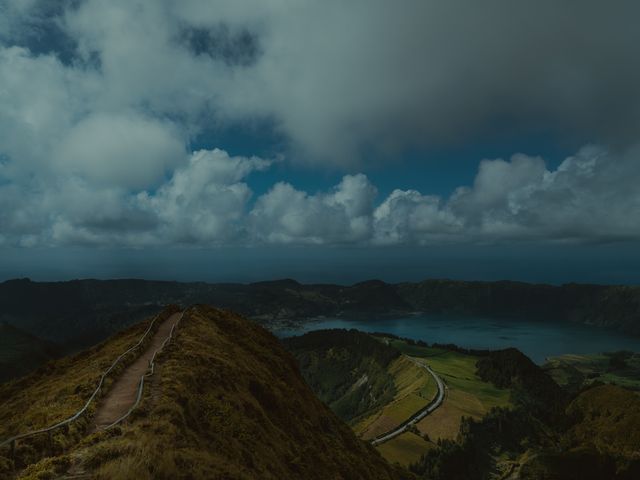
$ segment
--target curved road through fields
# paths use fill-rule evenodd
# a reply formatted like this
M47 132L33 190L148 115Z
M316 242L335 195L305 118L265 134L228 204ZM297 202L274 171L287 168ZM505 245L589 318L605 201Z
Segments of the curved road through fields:
M410 426L414 425L436 409L443 403L445 396L445 387L444 383L438 375L427 365L417 361L410 357L409 357L415 364L424 368L429 372L437 384L438 392L435 398L425 407L417 412L404 422L394 429L376 437L370 442L374 447L388 441L405 432Z

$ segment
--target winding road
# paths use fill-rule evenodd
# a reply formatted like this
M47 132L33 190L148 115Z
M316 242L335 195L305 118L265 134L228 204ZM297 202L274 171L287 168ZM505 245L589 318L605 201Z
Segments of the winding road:
M443 403L445 396L445 390L446 386L439 376L427 365L416 360L410 357L407 357L417 365L426 369L436 382L438 390L436 397L425 407L417 412L408 419L395 428L371 440L371 444L375 446L379 445L394 438L399 435L407 431L409 427L413 426L436 409Z

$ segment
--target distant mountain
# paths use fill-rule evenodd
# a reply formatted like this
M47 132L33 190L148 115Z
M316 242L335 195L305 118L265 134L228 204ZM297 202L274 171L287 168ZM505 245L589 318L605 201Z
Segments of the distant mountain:
M387 284L377 279L348 286L324 284L301 284L291 279L247 284L218 284L136 280L81 280L43 283L22 279L0 283L0 319L24 324L32 328L50 325L43 333L53 337L61 334L52 326L64 319L90 311L107 316L115 312L124 312L171 303L191 304L195 303L216 304L268 323L280 320L298 320L323 315L350 317L403 314L413 311L442 312L533 317L557 321L564 320L605 326L640 335L640 286L616 286L577 284L557 286L506 281L494 282L475 282L444 280L427 280L415 283Z
M90 433L83 421L67 435L64 431L55 437L56 445L55 453L22 471L29 478L60 478L70 473L83 478L109 478L130 479L153 478L192 479L228 478L239 479L369 479L392 480L409 477L382 459L371 446L357 439L352 431L316 397L304 381L293 358L269 332L238 315L205 306L198 306L188 310L178 328L175 339L159 358L156 373L145 392L139 410L123 425L108 432ZM29 418L32 423L46 418L45 406L24 404L19 399L50 395L56 402L56 409L64 400L64 394L77 403L73 385L66 386L59 372L72 372L67 360L53 364L45 374L38 375L32 392L27 376L19 390L7 388L7 392L14 392L0 407L0 417ZM96 356L103 350L112 352L109 341L87 353ZM25 410L18 414L1 410L14 404ZM37 443L30 449L23 446L17 453L33 456ZM86 396L91 392L76 387ZM71 357L81 362L82 356ZM52 448L45 445L48 455ZM79 443L78 437L88 437Z
M43 283L20 279L0 283L0 322L5 322L41 339L57 343L67 352L91 345L157 311L165 304L210 304L234 310L270 328L302 323L313 317L330 316L349 318L407 315L412 312L450 312L474 315L497 315L514 318L537 318L552 321L571 321L598 325L640 335L640 287L585 285L572 284L560 286L530 284L515 282L471 282L444 280L428 280L417 283L388 284L378 280L367 281L350 286L319 284L304 285L290 279L249 284L224 284L188 283L135 280L81 280Z
M428 280L417 283L404 283L396 286L399 296L414 309L432 312L454 312L485 315L502 315L512 317L525 317L556 321L570 321L607 327L634 334L640 334L640 286L614 286L579 284L569 284L558 286L505 281L497 282L473 282L442 280Z

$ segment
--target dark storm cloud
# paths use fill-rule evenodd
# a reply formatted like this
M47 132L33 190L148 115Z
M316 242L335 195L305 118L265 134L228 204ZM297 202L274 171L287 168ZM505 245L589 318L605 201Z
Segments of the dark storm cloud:
M220 60L231 66L238 65L247 66L256 62L260 49L256 35L245 29L241 29L237 31L231 31L228 26L222 24L209 28L197 28L189 27L181 29L179 40L183 43L196 55L206 55L215 60Z
M28 48L35 55L55 55L64 64L68 65L79 59L76 55L77 43L73 37L66 32L60 17L69 9L75 8L81 3L77 0L28 0L23 2L0 2L0 13L4 18L4 23L0 19L0 23L3 27L0 31L0 38L4 44L8 45Z
M83 58L106 56L124 66L129 61L137 61L140 70L154 71L158 55L169 65L184 67L184 60L172 46L176 37L193 54L224 62L228 67L249 66L228 85L213 79L206 92L199 92L203 101L213 97L217 114L239 121L262 115L273 116L302 154L324 162L355 162L359 151L373 146L391 152L413 145L458 144L491 131L521 132L546 130L560 137L573 136L583 141L628 145L636 141L640 120L640 65L637 47L640 43L640 3L632 1L603 2L598 0L538 1L434 1L410 0L399 4L385 0L312 2L254 1L241 2L190 0L182 2L28 1L2 1L12 27L5 27L35 54L54 52L65 62L75 58L78 44ZM147 39L156 43L156 53L145 56L136 44ZM131 56L118 51L123 44L130 45ZM148 78L151 89L164 79ZM129 28L123 28L127 15L132 20ZM177 75L175 82L190 81Z
M639 3L628 1L424 1L356 0L352 1L102 0L71 2L0 0L0 204L0 244L31 246L41 244L107 244L114 245L270 243L387 245L511 241L533 238L548 241L608 241L640 238L640 199L633 181L640 176L638 156L640 121ZM381 200L365 174L346 175L336 186L324 192L308 193L282 181L254 201L247 177L270 167L272 160L234 156L217 149L190 153L186 145L213 124L230 126L267 118L273 120L274 130L288 140L288 161L366 171L368 157L361 152L383 151L392 163L395 153L414 146L462 145L490 132L500 138L544 130L561 139L575 138L589 145L551 170L541 158L526 156L481 161L474 184L443 198L412 190L396 190Z

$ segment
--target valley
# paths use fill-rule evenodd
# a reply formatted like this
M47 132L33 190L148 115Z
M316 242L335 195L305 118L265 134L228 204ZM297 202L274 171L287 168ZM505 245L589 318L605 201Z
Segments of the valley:
M481 419L492 407L504 407L509 405L509 390L497 388L477 377L475 365L479 356L428 346L423 342L417 342L383 334L376 334L372 337L388 349L396 350L402 355L389 363L386 370L394 388L394 396L387 396L385 401L371 406L368 411L356 417L344 417L361 438L373 442L381 453L388 461L406 466L416 462L441 439L456 439L463 417ZM316 392L325 390L335 383L344 384L349 382L348 378L355 379L359 374L351 375L352 370L346 366L341 370L347 374L337 378L319 378L315 372L325 371L332 356L336 354L333 339L340 338L342 343L347 336L363 344L368 334L351 331L330 330L326 331L315 331L298 338L285 339L285 346L306 344L305 337L323 338L324 344L314 343L313 350L321 360L311 371L305 361L300 364L304 376ZM427 364L444 383L445 392L442 403L427 415L410 426L402 433L386 441L377 443L375 439L388 432L393 431L438 399L438 389L434 377L423 367ZM356 381L348 390L359 389L361 397L366 396L367 386ZM299 361L307 352L301 353L299 347L291 350Z
M537 365L515 348L495 351L466 349L451 345L429 345L424 342L376 332L368 335L389 348L396 350L402 355L388 364L387 370L393 380L394 394L385 404L372 406L370 411L349 422L361 438L369 440L389 462L403 466L422 478L440 480L463 479L629 479L634 478L640 467L637 448L631 447L623 432L630 427L617 424L616 418L626 418L632 425L640 420L640 397L614 384L617 377L606 377L614 383L607 385L597 381L577 391L559 386L547 372L554 373ZM397 430L434 400L435 382L417 368L416 361L428 365L446 385L444 402L402 433L380 443L374 440L380 432ZM345 330L311 331L303 336L284 340L285 344L305 344L304 338L309 335L324 339L324 347L314 344L317 359L329 358L336 352L331 338L347 338ZM594 442L592 438L601 438L605 431L619 442L620 448ZM311 372L301 363L302 373L312 385L318 385L314 372L323 370L317 366ZM632 377L637 355L625 354L627 374ZM331 380L343 383L350 377L350 368L344 368L344 377L321 381L324 389ZM348 337L362 343L367 334L350 329ZM356 382L348 390L359 389L366 398L367 391L362 382ZM603 356L619 363L620 354L608 354ZM293 352L298 359L305 354L297 349ZM591 412L585 416L585 407Z

